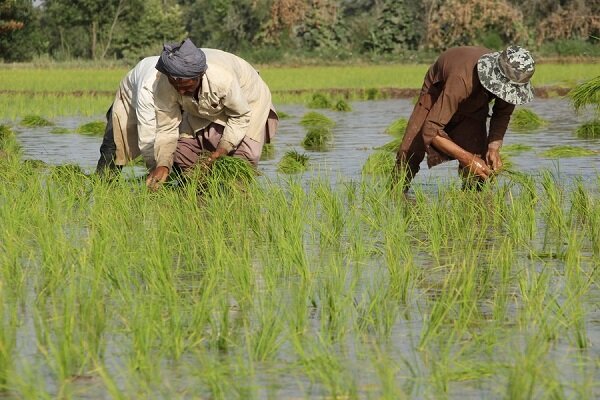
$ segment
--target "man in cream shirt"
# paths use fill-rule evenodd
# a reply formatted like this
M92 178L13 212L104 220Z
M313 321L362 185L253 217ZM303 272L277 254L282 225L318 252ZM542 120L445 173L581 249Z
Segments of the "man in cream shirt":
M198 160L201 151L211 151L209 163L224 155L229 155L245 159L254 166L258 164L264 144L274 136L279 121L272 105L270 90L255 69L246 61L232 54L217 49L199 49L188 39L179 44L165 45L155 68L162 73L156 85L155 100L157 127L154 149L157 167L148 175L147 184L152 188L165 181L174 164L183 171L192 167Z
M159 59L159 55L145 58L129 71L121 81L114 101L107 113L107 125L100 151L101 155L97 167L97 172L101 174L109 170L121 167L142 154L147 168L152 171L156 166L154 155L154 145L156 129L156 117L154 101L154 94L160 73L156 70L155 66Z

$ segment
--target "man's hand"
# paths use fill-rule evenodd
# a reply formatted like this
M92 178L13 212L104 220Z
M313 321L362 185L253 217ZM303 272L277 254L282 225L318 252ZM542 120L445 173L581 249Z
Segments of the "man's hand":
M165 182L169 174L169 169L164 166L159 166L150 172L147 178L146 183L147 187L152 190L157 190L160 185Z
M502 169L503 164L500 155L499 150L494 148L489 148L486 155L486 160L487 164L491 167L492 171L496 172Z
M480 177L487 180L492 173L492 171L485 162L485 161L476 155L472 155L472 157L469 162L465 165L467 169L470 173Z

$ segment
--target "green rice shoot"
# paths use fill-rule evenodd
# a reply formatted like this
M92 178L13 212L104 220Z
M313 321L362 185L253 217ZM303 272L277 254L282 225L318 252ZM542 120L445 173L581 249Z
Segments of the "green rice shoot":
M533 150L533 146L521 144L511 144L509 145L503 146L500 150L501 154L507 154L514 155Z
M336 125L333 120L322 114L317 112L312 111L305 114L301 119L299 123L303 126L307 128L320 127L324 127L331 128Z
M393 153L396 153L402 142L402 137L398 137L396 138L395 138L391 141L381 146L376 148L376 150L380 150Z
M408 123L408 120L405 118L399 118L394 121L385 129L385 133L386 133L392 136L399 137L403 137Z
M22 119L20 123L21 126L30 127L41 127L52 126L53 124L52 122L40 116L36 115L27 115L22 118Z
M91 121L93 122L86 123L78 127L76 130L77 133L90 136L103 136L105 132L106 125L106 121Z
M600 119L595 119L584 123L578 127L577 127L575 131L575 135L580 138L588 139L593 138L600 138Z
M312 96L311 100L308 102L307 107L309 108L322 109L326 108L330 108L332 107L332 103L330 99L324 94L320 93L314 93Z
M542 155L543 157L552 158L560 158L583 157L598 154L598 151L596 151L581 147L568 145L563 145L559 146L555 146L550 149L543 152Z
M308 150L325 150L329 145L333 137L331 129L327 127L323 126L309 128L305 137L302 142L303 147Z
M309 166L310 157L306 154L300 153L294 150L286 152L279 162L277 170L280 172L287 174L293 174L303 172L307 170Z
M55 134L67 134L72 132L70 129L63 127L54 126L50 131L50 133Z
M352 111L352 109L350 105L343 99L341 99L337 101L332 107L333 110L343 112L348 112Z
M368 157L363 166L362 171L363 174L378 175L390 175L395 165L395 155L388 151L379 150L374 152Z
M511 128L515 131L522 132L526 132L533 131L547 125L547 121L544 120L540 117L533 111L529 109L525 108L519 108L513 112L510 122Z

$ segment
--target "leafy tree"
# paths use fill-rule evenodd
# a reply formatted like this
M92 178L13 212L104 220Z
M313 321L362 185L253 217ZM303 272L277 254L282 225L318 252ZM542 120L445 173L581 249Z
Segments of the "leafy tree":
M375 25L369 32L369 38L363 43L366 50L381 54L384 53L390 53L405 49L416 49L420 42L422 34L421 30L422 22L419 17L423 12L421 1L407 0L384 0L377 11L377 17Z
M528 33L523 22L523 16L521 12L504 0L449 0L437 3L435 0L429 4L427 27L427 35L425 41L427 46L436 50L444 50L450 47L463 45L484 44L482 39L492 34L497 35L502 43L520 43L528 41Z
M0 54L2 59L7 62L22 61L26 61L31 59L33 55L43 50L44 41L39 36L36 11L33 7L32 1L28 0L2 0L0 3Z
M124 58L132 64L144 57L151 55L158 55L162 48L162 44L166 42L175 42L183 39L187 36L183 20L183 9L177 3L160 0L147 0L141 4L137 18L127 18L126 23L122 24L115 32L114 47L114 53L117 58Z
M253 43L261 28L269 16L270 1L266 0L200 0L192 3L186 13L188 17L186 25L191 38L198 47L214 47L229 51L235 51L249 46Z

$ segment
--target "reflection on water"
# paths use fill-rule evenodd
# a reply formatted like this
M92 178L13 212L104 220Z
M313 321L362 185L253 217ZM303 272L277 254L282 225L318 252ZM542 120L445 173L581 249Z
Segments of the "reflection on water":
M307 131L299 124L300 118L309 110L303 106L285 105L278 108L293 117L281 121L279 131L274 141L275 157L260 163L260 169L266 176L276 176L277 163L286 151L294 149L308 154L311 158L312 170L307 175L326 173L331 176L346 179L358 178L364 163L374 148L391 141L392 137L383 132L395 120L401 117L408 118L413 106L411 100L386 100L382 101L366 101L352 103L352 112L338 112L326 110L316 110L335 120L334 139L329 152L305 151L300 144ZM600 159L600 154L589 157L566 158L561 160L542 158L538 154L556 145L572 145L599 150L600 140L583 140L575 137L573 131L591 116L585 114L577 115L565 99L537 99L526 106L548 121L548 126L532 133L514 133L509 130L505 138L505 144L520 144L531 145L535 149L510 157L516 168L529 173L542 169L558 170L564 178L574 176L593 177L597 173ZM51 164L77 163L87 171L92 171L96 164L101 138L84 136L77 134L50 134L51 128L16 128L27 158L39 159ZM428 182L432 179L455 177L456 162L449 162L428 170L424 164L414 184ZM91 120L71 117L58 120L56 125L72 129ZM101 120L104 116L98 116L95 120Z

